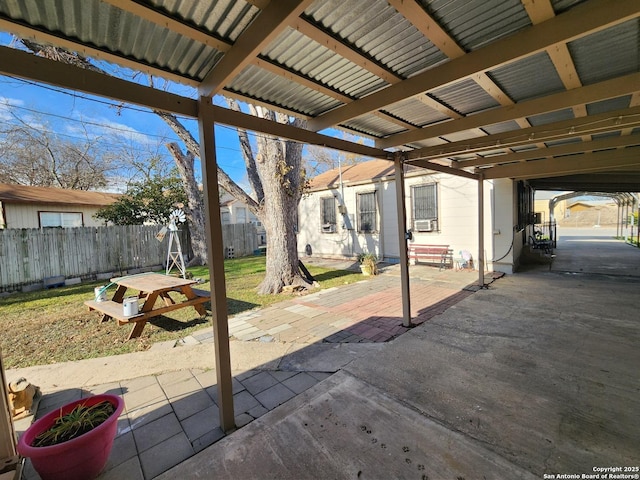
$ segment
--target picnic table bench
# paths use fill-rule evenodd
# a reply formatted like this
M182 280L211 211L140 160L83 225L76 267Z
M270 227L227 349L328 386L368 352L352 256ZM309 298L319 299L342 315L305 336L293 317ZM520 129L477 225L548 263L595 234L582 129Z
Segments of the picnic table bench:
M123 325L133 323L133 327L127 339L135 338L140 336L148 319L174 310L191 306L202 316L207 314L203 304L210 301L210 292L193 288L191 287L197 281L153 273L136 275L111 279L118 287L111 300L101 301L92 300L83 302L90 311L97 311L102 314L101 321L106 321L112 318L116 319L119 325ZM137 291L137 297L144 300L142 307L138 313L133 315L125 315L123 305L126 291L130 288ZM178 301L170 296L170 293L176 293L186 296L185 300ZM164 304L156 308L156 301L160 297Z
M440 269L449 268L453 268L453 250L447 245L410 244L408 247L408 256L410 261L416 264L420 261L430 264L438 265Z

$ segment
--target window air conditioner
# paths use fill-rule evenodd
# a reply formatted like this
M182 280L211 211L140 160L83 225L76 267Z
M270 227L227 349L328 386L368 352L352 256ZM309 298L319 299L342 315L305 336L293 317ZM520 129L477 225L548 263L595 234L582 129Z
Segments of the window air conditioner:
M322 228L322 232L325 233L335 233L336 231L336 225L334 224L323 224Z
M414 223L414 229L419 232L429 232L434 230L435 226L435 220L415 220Z

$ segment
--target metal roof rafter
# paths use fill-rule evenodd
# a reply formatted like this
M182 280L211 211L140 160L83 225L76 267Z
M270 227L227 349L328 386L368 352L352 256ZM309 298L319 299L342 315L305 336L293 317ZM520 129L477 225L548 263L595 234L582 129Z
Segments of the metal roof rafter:
M586 4L580 5L571 10L571 15L563 14L503 39L437 67L426 71L385 89L322 115L309 122L309 129L320 130L332 126L404 99L497 67L531 55L557 43L569 41L622 22L640 15L640 7L635 2L623 3L613 0L594 0ZM394 141L395 137L390 137L384 147L400 145L405 141Z

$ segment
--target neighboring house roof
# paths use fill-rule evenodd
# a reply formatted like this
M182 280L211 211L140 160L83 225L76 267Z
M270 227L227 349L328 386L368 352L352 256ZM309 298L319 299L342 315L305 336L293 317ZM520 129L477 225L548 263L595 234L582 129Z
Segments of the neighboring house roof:
M395 177L395 167L393 162L386 160L373 160L352 165L341 166L343 184L351 184L372 182L379 179L385 178L390 179ZM310 180L310 190L320 190L339 186L340 180L340 168L336 168L318 175ZM428 170L415 168L409 165L405 165L405 174L412 172L419 172L423 174L432 173Z
M121 195L108 193L73 190L45 187L36 187L11 184L0 184L0 201L10 203L39 203L69 205L81 205L104 206L114 203Z
M612 205L616 205L611 200L599 201L595 200L597 201L578 201L574 202L569 205L568 204L568 208L572 208L576 206L580 205L588 207L598 207Z

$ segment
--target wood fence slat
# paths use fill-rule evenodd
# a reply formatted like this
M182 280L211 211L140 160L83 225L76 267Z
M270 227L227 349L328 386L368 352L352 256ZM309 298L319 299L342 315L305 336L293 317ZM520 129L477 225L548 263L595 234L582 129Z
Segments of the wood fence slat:
M123 226L0 230L0 291L13 291L25 285L41 282L44 278L61 275L67 278L80 277L84 279L95 278L95 274L110 272L119 273L132 269L165 265L168 245L168 234L162 242L158 242L155 237L160 228L156 225ZM234 247L236 257L250 255L256 250L258 245L256 229L253 224L223 225L223 248L226 253L228 245ZM191 255L190 237L186 227L180 230L179 237L185 259Z

